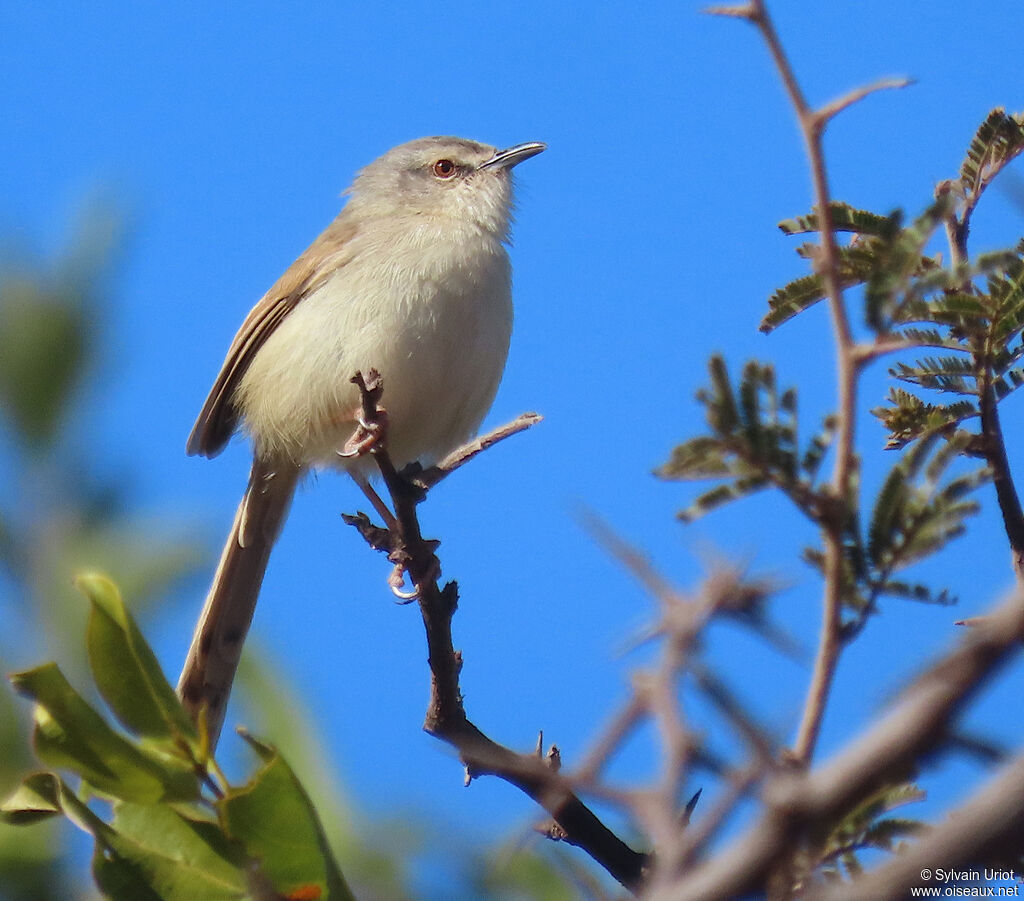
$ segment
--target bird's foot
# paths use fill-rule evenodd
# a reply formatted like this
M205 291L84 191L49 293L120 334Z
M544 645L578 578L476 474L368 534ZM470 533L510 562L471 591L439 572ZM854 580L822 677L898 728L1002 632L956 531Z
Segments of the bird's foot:
M378 406L374 419L367 419L362 415L362 411L358 411L354 417L357 423L357 427L341 449L337 451L338 456L347 459L360 457L372 452L379 447L383 447L383 439L386 434L388 425L388 417L385 409Z

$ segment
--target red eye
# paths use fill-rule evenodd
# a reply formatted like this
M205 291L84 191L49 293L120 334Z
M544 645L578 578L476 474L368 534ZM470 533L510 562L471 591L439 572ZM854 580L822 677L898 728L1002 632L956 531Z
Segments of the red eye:
M433 164L432 170L435 176L439 178L446 179L450 178L456 173L456 166L450 159L440 159Z

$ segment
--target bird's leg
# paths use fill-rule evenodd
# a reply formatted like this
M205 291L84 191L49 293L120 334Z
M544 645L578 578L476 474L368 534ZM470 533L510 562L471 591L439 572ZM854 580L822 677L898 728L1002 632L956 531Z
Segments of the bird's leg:
M362 473L352 471L350 475L383 520L386 528L398 535L398 523L396 518L389 508Z

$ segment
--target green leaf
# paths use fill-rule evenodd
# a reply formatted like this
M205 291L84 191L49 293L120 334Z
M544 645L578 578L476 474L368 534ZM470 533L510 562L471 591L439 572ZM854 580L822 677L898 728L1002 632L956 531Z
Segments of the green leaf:
M865 831L861 844L881 850L894 851L894 840L900 838L917 834L925 828L923 822L904 818L891 817L879 821L873 824Z
M260 869L279 894L290 894L300 890L320 889L321 897L337 901L355 901L331 853L312 802L287 764L275 750L247 735L242 735L265 763L247 786L233 790L217 804L226 832L243 846L249 857L260 862Z
M769 484L766 479L758 477L738 480L721 485L700 494L690 506L676 514L681 521L689 523L730 502L754 493L764 488Z
M129 823L122 811L120 823L115 817L115 826L94 824L96 842L92 862L93 875L104 896L115 901L237 901L250 897L246 890L244 870L233 867L222 858L217 849L224 844L223 838L209 832L190 829L185 817L178 817L167 805L151 805L128 814Z
M1003 108L995 108L990 112L973 137L960 171L960 182L965 194L975 199L1006 163L1024 149L1024 134L1019 118L1007 115Z
M248 865L240 849L230 843L216 823L186 814L167 805L142 805L118 803L114 809L113 829L118 837L116 845L121 869L137 877L161 899L218 899L238 899L246 896L245 871Z
M903 466L897 465L889 473L876 499L868 531L867 552L871 562L876 568L885 564L906 502L906 473Z
M827 447L830 426L814 439L804 455L799 452L797 425L797 392L791 388L780 392L773 367L751 361L746 364L738 387L734 387L724 360L716 354L709 362L710 388L698 392L698 400L705 406L710 435L699 436L676 447L667 462L655 472L659 477L678 480L723 479L727 482L701 494L693 504L679 515L685 520L692 520L725 503L774 484L787 493L802 510L815 520L823 504L823 496L816 491L812 478Z
M885 817L887 813L895 808L924 798L924 793L908 782L882 788L857 804L834 826L831 833L823 844L819 866L827 872L834 871L835 861L841 861L849 875L855 875L863 869L856 853L866 850L893 851L895 839L918 831L923 827L919 822L904 818Z
M874 408L870 412L880 419L890 435L886 447L892 449L898 449L919 438L938 432L946 433L961 425L965 420L980 416L976 402L970 401L959 401L946 405L935 405L926 403L913 394L895 387L890 389L888 400L891 406Z
M110 827L89 808L63 781L57 774L49 772L36 772L26 777L21 786L4 805L4 817L7 821L20 825L29 824L47 816L50 811L61 813L82 830L104 839L110 833Z
M906 453L890 472L876 500L869 529L868 558L878 574L874 579L877 590L888 581L892 573L934 553L965 530L965 518L977 512L978 503L965 499L990 477L986 469L980 469L952 479L940 487L940 481L948 468L970 441L970 436L960 433L941 443L936 433L924 438Z
M58 811L94 838L93 875L105 896L116 901L238 901L246 896L241 857L237 855L230 861L225 859L226 842L213 825L198 821L194 824L165 805L122 808L113 827L101 819L54 773L36 773L26 779L20 791L5 806L5 810L18 797L21 810L11 812L21 822L30 822L33 813Z
M865 235L889 237L898 230L902 219L902 211L896 211L886 216L859 209L841 201L830 201L829 208L831 214L833 229L838 232L850 232ZM789 235L816 232L820 231L817 212L806 215L782 221L778 226L784 234Z
M121 723L136 734L148 738L173 740L186 739L196 748L198 741L193 724L164 675L157 660L125 606L116 586L101 574L87 573L76 578L76 585L91 601L91 610L87 633L87 646L92 673L101 694Z
M821 465L834 439L839 419L834 415L830 414L824 418L821 431L813 437L801 461L800 466L808 477L812 479L816 478Z
M963 351L967 350L962 341L935 328L902 327L897 335L911 345L950 349Z
M656 470L656 475L664 479L681 480L697 480L727 476L730 472L729 465L723 458L720 439L709 436L700 436L675 447L668 461Z
M937 592L929 586L922 584L889 579L879 584L879 592L887 596L928 604L940 606L951 606L957 604L957 598L946 589L942 589Z
M34 710L34 746L39 759L54 767L68 769L80 775L99 792L124 800L148 803L164 800L192 800L199 796L199 779L186 761L147 752L116 733L92 707L72 688L56 665L52 663L10 676L15 689L36 702Z
M758 327L762 332L768 333L826 296L825 284L818 273L796 279L774 292L768 301L769 310ZM876 267L877 239L866 239L865 241L848 246L837 247L837 269L841 288L845 289L867 281ZM803 245L797 250L802 256L811 257L816 250L815 245Z
M760 323L759 330L764 333L769 333L796 315L824 298L825 292L823 282L817 274L797 278L774 292L768 300L769 310Z
M891 376L900 380L942 392L958 394L962 396L977 397L977 389L974 364L972 359L959 356L926 357L916 362L913 366L900 362L889 370Z
M884 237L871 239L872 264L866 279L865 296L865 321L877 333L888 333L903 306L915 299L914 286L927 283L928 273L940 270L938 262L924 255L924 250L933 233L948 218L954 202L948 195L941 195L907 227Z
M60 779L54 773L38 772L27 776L12 795L0 807L0 817L5 822L12 825L25 825L32 824L62 813L62 807L58 799L54 781Z

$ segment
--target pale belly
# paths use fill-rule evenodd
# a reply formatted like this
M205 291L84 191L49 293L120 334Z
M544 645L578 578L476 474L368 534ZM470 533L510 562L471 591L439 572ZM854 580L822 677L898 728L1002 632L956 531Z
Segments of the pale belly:
M503 248L485 247L486 252L460 261L461 265L427 267L427 274L411 279L401 275L417 268L401 265L401 259L372 271L353 263L340 269L322 288L304 299L285 317L257 353L239 385L236 401L259 456L281 456L306 466L366 469L370 461L341 458L337 454L355 430L360 396L350 380L356 371L378 370L384 381L382 404L388 413L388 450L398 467L413 461L431 463L471 437L490 408L504 369L512 326L509 265Z

